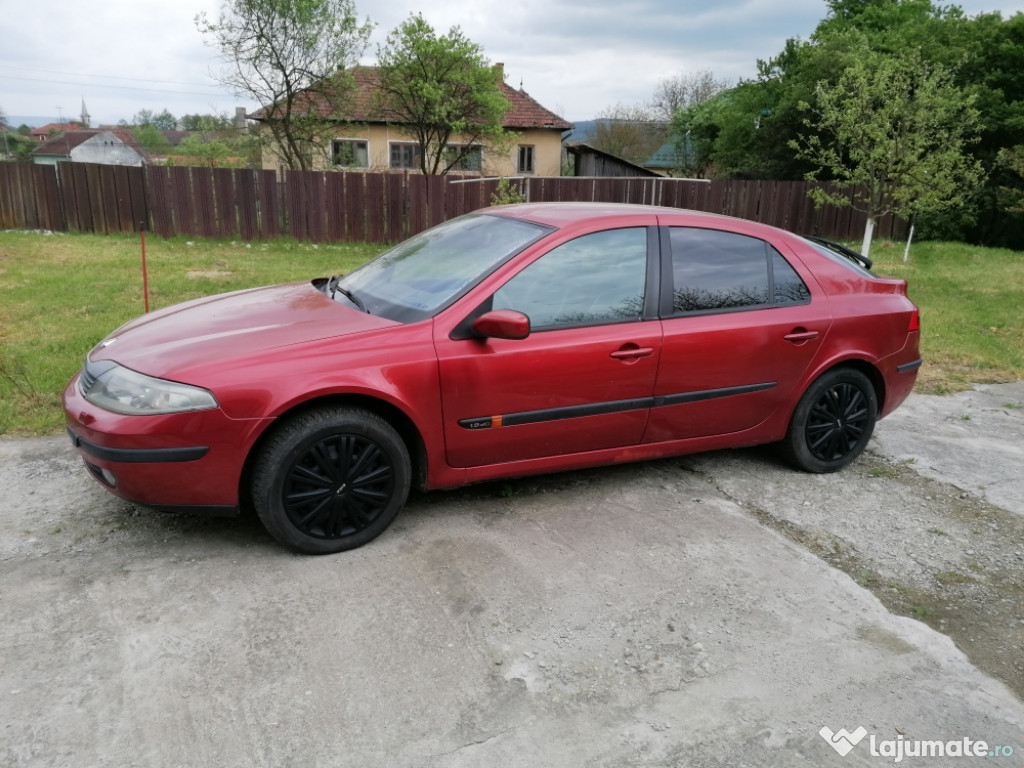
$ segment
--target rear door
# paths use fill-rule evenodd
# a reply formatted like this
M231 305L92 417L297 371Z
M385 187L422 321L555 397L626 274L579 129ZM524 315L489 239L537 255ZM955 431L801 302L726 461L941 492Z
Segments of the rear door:
M655 388L655 401L644 442L652 442L739 432L756 427L779 408L794 402L794 390L820 347L832 323L828 302L809 274L804 278L768 241L730 231L691 227L669 227L662 231L663 248L667 256L663 268L662 314L664 331L663 354Z

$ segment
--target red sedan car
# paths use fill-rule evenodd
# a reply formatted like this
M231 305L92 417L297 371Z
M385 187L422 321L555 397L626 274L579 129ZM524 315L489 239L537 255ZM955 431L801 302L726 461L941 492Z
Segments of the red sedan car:
M162 309L128 323L94 348L63 394L68 430L92 475L115 495L164 510L198 509L227 515L251 504L275 539L303 553L331 553L362 545L380 534L398 514L412 485L424 489L724 448L775 442L795 466L814 473L838 470L862 453L876 422L907 398L919 367L919 317L902 281L873 276L866 260L845 249L751 222L676 209L608 204L528 204L488 209L455 219L406 241L349 275L209 297Z

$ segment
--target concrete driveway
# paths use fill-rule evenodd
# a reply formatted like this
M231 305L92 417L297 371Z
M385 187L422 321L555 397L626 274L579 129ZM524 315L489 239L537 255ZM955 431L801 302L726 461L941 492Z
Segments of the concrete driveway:
M803 476L781 465L768 449L716 453L416 496L386 535L363 549L322 559L292 555L273 543L256 522L192 518L141 511L106 494L87 477L65 437L0 442L0 764L6 768L69 766L360 766L559 766L796 766L955 765L984 750L988 767L1024 765L1024 705L1013 690L1024 628L1018 592L1024 549L1016 521L1024 520L1020 456L1024 385L985 388L953 398L912 397L905 409L881 423L871 454L838 476ZM975 654L967 640L890 611L886 590L915 590L958 568L975 582L953 585L1009 604L984 653ZM1000 442L1011 465L994 469ZM969 471L964 457L975 452L986 458ZM954 757L916 757L942 749Z

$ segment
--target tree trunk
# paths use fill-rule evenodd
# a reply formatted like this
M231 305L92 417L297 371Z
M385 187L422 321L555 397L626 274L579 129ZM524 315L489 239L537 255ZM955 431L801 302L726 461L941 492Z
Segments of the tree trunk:
M866 220L864 233L861 254L868 257L875 227L875 220L869 215Z

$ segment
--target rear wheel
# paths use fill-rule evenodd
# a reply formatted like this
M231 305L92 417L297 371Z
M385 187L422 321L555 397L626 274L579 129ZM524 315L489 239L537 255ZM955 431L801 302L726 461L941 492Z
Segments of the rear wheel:
M324 408L304 412L284 423L262 449L254 464L252 489L254 505L262 523L275 539L295 550L310 554L329 554L358 547L374 539L389 526L407 499L412 469L406 446L394 428L378 415L359 408Z
M860 371L850 368L838 368L827 372L812 383L799 401L782 447L788 459L798 467L808 472L821 473L833 472L846 466L863 452L872 434L877 418L877 397L871 381Z

